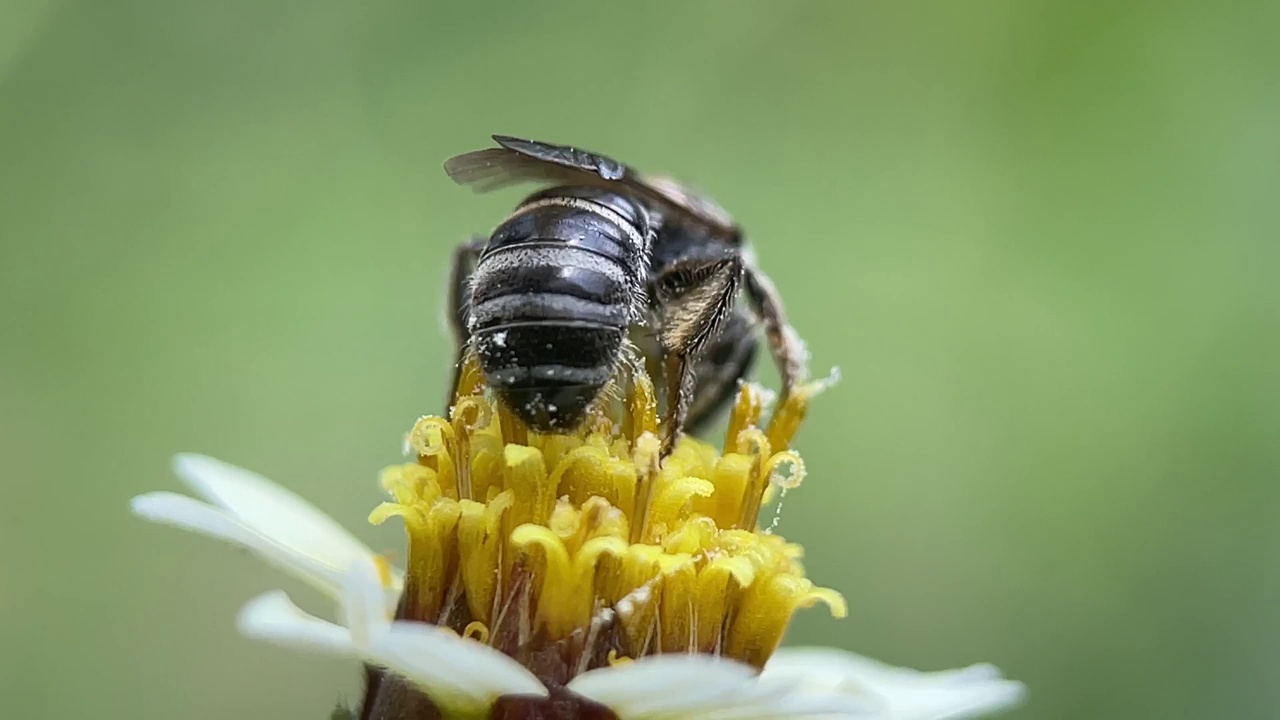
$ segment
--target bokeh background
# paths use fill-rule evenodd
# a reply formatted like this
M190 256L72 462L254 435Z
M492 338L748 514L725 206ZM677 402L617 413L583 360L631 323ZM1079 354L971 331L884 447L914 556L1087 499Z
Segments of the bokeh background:
M126 500L140 491L179 488L167 465L174 451L202 451L258 470L302 492L379 548L399 549L399 528L366 528L380 467L397 461L400 436L418 414L439 410L452 347L440 324L446 258L455 242L498 221L520 195L475 196L446 180L439 163L502 132L576 143L697 182L740 216L822 369L839 364L844 381L818 404L799 444L812 474L784 507L781 531L808 546L810 574L847 594L852 616L839 623L814 610L795 623L790 643L834 643L894 663L936 669L989 660L1030 686L1030 702L1014 718L1273 718L1280 701L1280 218L1280 57L1276 3L1077 2L879 3L729 2L560 3L297 0L10 0L0 7L0 309L0 691L7 716L30 718L320 718L358 687L354 666L249 643L231 629L241 602L281 583L315 608L318 599L250 558L209 541L131 519Z

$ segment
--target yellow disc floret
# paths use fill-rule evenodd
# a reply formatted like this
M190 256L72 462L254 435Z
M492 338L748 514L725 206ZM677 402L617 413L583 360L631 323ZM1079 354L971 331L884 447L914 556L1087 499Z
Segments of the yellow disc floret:
M556 435L535 434L481 393L465 367L463 387L449 418L421 417L406 439L419 462L386 469L381 482L392 498L371 513L374 524L396 515L404 520L409 539L408 568L399 617L447 626L516 657L547 679L561 682L579 672L630 657L672 652L716 653L761 667L777 646L795 610L824 602L837 617L846 613L842 597L807 581L798 560L802 549L758 528L757 517L771 487L795 488L805 476L803 462L789 447L817 385L803 386L784 399L768 426L760 427L766 401L760 388L744 384L733 407L723 454L707 443L685 437L661 463L656 401L648 377L636 372L621 400L603 403L582 432Z

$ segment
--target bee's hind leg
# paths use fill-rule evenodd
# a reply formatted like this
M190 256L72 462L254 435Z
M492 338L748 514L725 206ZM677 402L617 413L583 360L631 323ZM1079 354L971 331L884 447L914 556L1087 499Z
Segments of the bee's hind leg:
M787 321L780 296L771 280L747 258L744 265L745 294L762 325L772 355L781 377L781 389L780 406L797 386L808 379L808 361L807 352L802 341Z
M696 383L691 404L685 422L685 431L698 437L721 415L737 394L740 383L747 379L755 363L760 343L758 324L739 309L728 316L719 332L701 351L694 367Z
M742 273L742 258L736 253L714 248L699 248L669 265L652 283L660 325L659 339L664 354L663 371L667 406L663 426L663 457L670 453L683 433L696 390L694 364L707 343L715 338L724 320L730 315Z

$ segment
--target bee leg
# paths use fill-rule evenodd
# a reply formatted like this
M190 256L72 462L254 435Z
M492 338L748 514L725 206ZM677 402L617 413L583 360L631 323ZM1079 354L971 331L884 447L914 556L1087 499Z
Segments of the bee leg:
M470 298L470 280L480 256L487 243L487 239L481 236L473 236L454 248L448 284L447 306L449 315L448 323L459 346L465 344L469 339L469 332L467 328L467 314Z
M668 399L666 412L662 425L662 438L661 457L665 459L669 455L684 432L685 421L694 396L695 381L693 367L687 355L675 353L668 353L664 361L664 376L666 383L665 392Z
M787 321L780 296L772 281L746 257L744 265L745 291L754 311L763 325L767 341L781 377L782 389L780 403L784 402L796 385L808 378L808 357L802 341Z
M470 280L480 256L487 243L487 237L473 236L456 247L453 254L449 280L447 301L448 323L456 342L456 354L451 385L445 406L450 407L456 398L469 345L470 335L468 328L468 317L471 293Z
M698 435L725 410L737 393L740 382L747 378L755 362L760 343L755 321L739 310L729 315L717 336L704 347L695 363L694 372L696 383L692 401L684 426L688 433Z
M717 248L700 248L671 263L653 280L653 297L660 322L660 342L664 355L664 372L667 405L663 428L663 457L672 450L682 433L695 394L694 361L708 342L715 337L722 323L731 311L743 269L741 257L735 252Z

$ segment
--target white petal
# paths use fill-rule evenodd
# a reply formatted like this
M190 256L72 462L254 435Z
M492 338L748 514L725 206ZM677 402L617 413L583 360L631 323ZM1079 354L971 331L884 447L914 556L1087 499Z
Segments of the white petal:
M724 702L713 705L685 708L664 717L704 720L775 720L782 717L791 720L877 720L878 708L863 699L843 694L823 693L808 693L794 689L772 687L758 682L746 687Z
M891 666L844 651L827 648L784 648L777 651L766 666L762 675L766 681L791 683L818 692L837 692L869 698L882 706L877 718L881 720L958 720L986 715L1010 708L1022 701L1026 688L1020 683L1002 678L993 666L982 664L960 669L929 673Z
M735 699L733 704L715 708L701 709L669 717L692 720L776 720L781 717L790 720L878 720L877 710L864 702L846 696L830 695L805 695L801 694L768 698L763 700Z
M672 654L645 657L635 661L589 671L574 678L568 683L568 688L579 694L608 706L624 718L659 716L670 711L695 706L727 697L755 679L755 672L744 664L702 655L680 655Z
M438 626L409 622L394 622L386 633L375 635L369 658L373 662L386 666L417 684L435 701L482 714L501 695L528 695L544 697L549 693L538 679L512 658L474 640L466 639Z
M199 454L180 454L173 459L174 472L194 491L207 500L227 510L246 525L301 554L307 555L337 572L342 572L354 562L375 555L370 549L327 515L294 493L253 472Z
M217 507L211 507L171 493L151 493L134 499L134 511L145 518L199 532L246 547L262 555L272 563L300 577L335 598L339 597L339 584L336 580L356 560L363 561L376 556L371 550L326 515L296 495L256 474L201 455L181 454L174 458L174 470L192 489ZM403 573L392 567L390 586L384 589L384 604L388 611L394 611L403 585Z
M465 713L485 713L498 696L511 694L545 696L549 693L541 682L515 660L479 642L463 638L449 630L423 623L389 622L381 604L382 596L376 566L367 558L352 565L342 577L346 628L314 617L297 608L284 593L270 593L250 602L241 612L238 627L247 636L299 649L361 658L369 662L387 668L420 686L435 702Z
M295 549L279 543L224 511L190 497L168 492L152 492L131 499L131 510L138 516L153 522L170 525L202 534L248 549L279 568L301 579L336 599L340 597L342 576L338 571Z
M283 591L275 591L259 596L245 605L237 617L237 629L245 636L299 650L348 657L358 657L360 653L352 641L347 629L307 614L296 606Z
M372 647L372 639L377 634L386 631L390 623L390 614L386 612L384 594L376 565L368 560L355 562L343 578L343 596L342 613L354 643L359 647L367 651Z
M746 720L770 718L841 717L865 716L869 709L865 703L851 696L826 693L812 694L798 693L792 685L761 683L755 670L743 663L705 655L673 655L648 656L631 663L590 671L573 679L568 686L571 690L608 706L624 720L652 720L686 718L705 720Z

